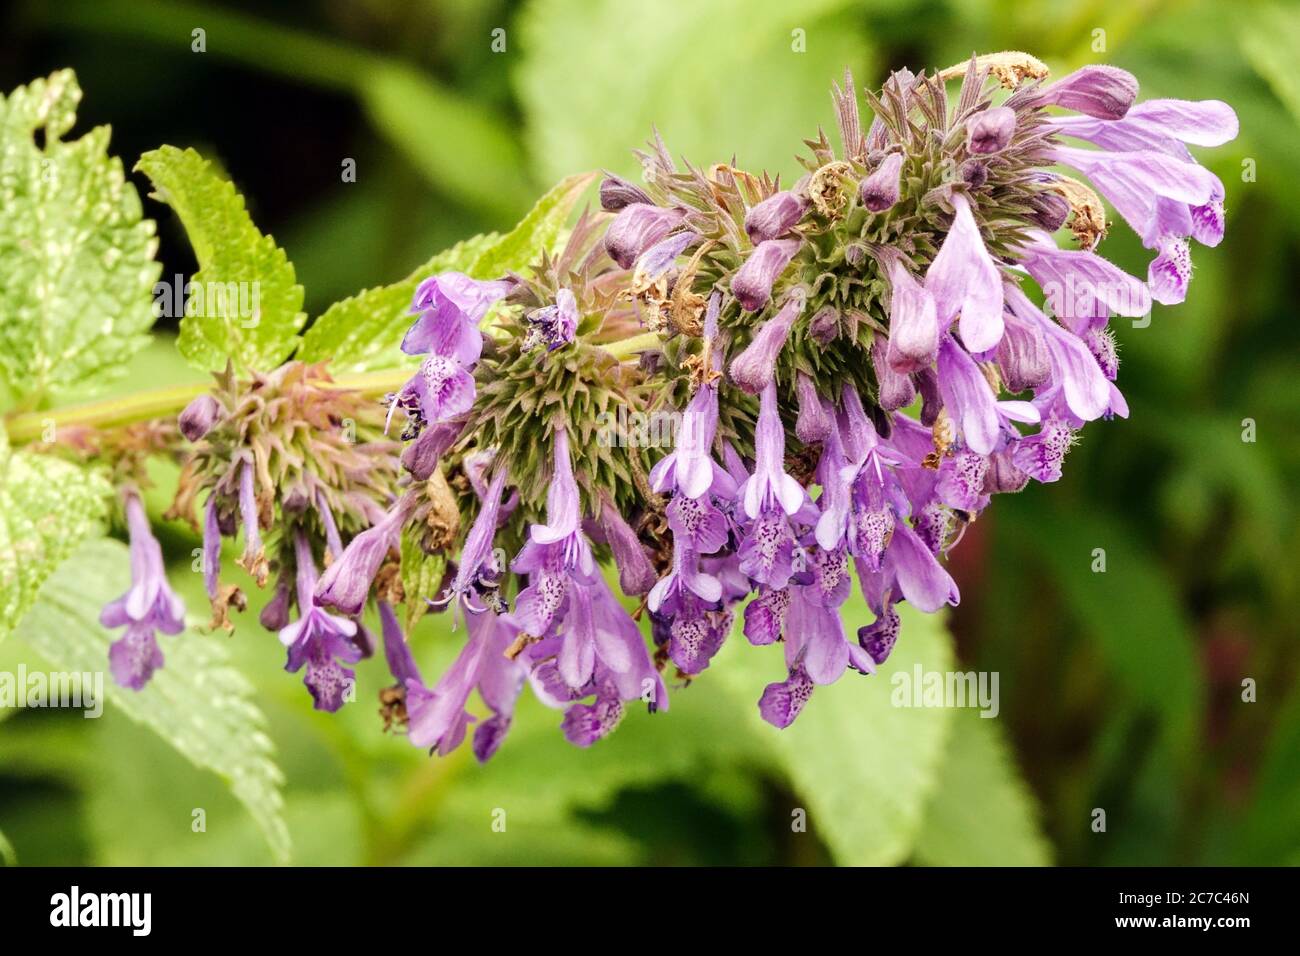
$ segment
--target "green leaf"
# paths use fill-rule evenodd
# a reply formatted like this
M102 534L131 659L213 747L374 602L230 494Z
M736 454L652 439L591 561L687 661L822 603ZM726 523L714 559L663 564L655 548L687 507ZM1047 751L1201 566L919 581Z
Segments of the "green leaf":
M538 260L543 251L552 251L577 202L596 178L595 173L579 173L562 178L543 196L514 228L481 254L472 266L471 274L478 278L497 278L509 271L521 271Z
M417 70L403 63L377 62L358 77L358 91L372 122L406 155L434 186L496 215L514 217L534 193L521 173L525 163L516 134L504 121L490 115L480 104L469 101L439 86Z
M1117 678L1143 707L1159 712L1170 741L1184 757L1190 756L1198 741L1196 731L1203 692L1203 682L1187 617L1173 586L1155 558L1131 538L1132 532L1098 511L1085 513L1042 504L1042 499L1022 496L1004 504L998 531L1006 536L1007 551L1030 548L1034 562L1048 569L1067 606L1084 633L1091 638ZM1105 552L1105 572L1092 571L1098 547Z
M358 372L397 367L419 361L401 353L399 345L413 318L409 310L418 285L429 276L442 271L469 272L478 256L500 238L495 234L486 234L463 241L439 253L399 282L365 290L333 304L307 328L296 357L309 362L329 360L332 372Z
M255 227L235 186L215 173L209 162L193 150L166 146L143 155L136 168L146 174L155 186L153 197L173 207L184 225L200 267L190 281L196 291L186 303L186 316L181 320L178 348L194 367L207 371L224 369L228 358L242 371L273 369L292 353L299 340L297 334L306 318L301 310L304 292L284 251Z
M149 340L143 333L153 324L151 293L160 268L154 257L157 245L153 221L143 220L140 197L124 175L120 160L108 155L109 127L97 127L76 140L63 139L74 124L82 93L72 70L62 70L0 98L0 191L5 209L0 232L0 391L33 403L73 386L96 386L118 374L120 365Z
M412 322L409 307L420 282L439 271L460 271L479 279L497 278L509 271L521 271L554 248L578 200L595 179L591 173L566 177L546 193L512 231L504 235L490 234L469 239L439 253L400 282L367 290L332 305L306 330L297 357L306 361L331 360L330 370L360 372L413 364L413 360L400 352L400 341Z
M1293 118L1300 121L1300 78L1296 75L1295 62L1300 52L1300 11L1275 4L1268 4L1252 10L1251 17L1243 19L1240 35L1241 46L1252 66L1269 84L1275 94L1291 112Z
M424 529L418 526L403 528L400 544L400 577L405 599L406 618L405 623L407 633L411 631L428 610L426 599L436 596L447 565L445 553L440 551L434 554L426 553L418 541L423 535Z
M229 663L229 655L218 638L188 631L179 636L160 638L167 663L141 692L129 691L105 680L107 699L132 719L150 728L195 765L217 772L254 818L278 860L287 861L290 849L288 832L283 816L282 775L272 757L273 745L265 731L265 717L253 701L254 691L247 679ZM127 548L119 542L107 539L86 544L57 569L41 589L40 599L19 625L15 633L52 664L70 672L103 672L112 635L98 623L99 608L125 591L129 583Z
M703 167L735 157L741 167L793 173L799 169L793 160L802 138L815 136L819 125L834 130L829 87L851 65L862 79L868 55L859 13L848 14L848 0L812 0L794 7L786 0L708 0L679 4L648 4L634 0L536 0L524 7L520 23L522 63L514 78L526 117L528 145L542 175L552 178L574 169L609 168L629 172L636 168L631 151L645 142L656 125L673 153ZM593 42L593 37L638 37L635 57L620 43Z
M941 764L939 782L927 807L915 849L916 860L926 865L953 866L1045 866L1051 862L1050 846L1039 828L1037 802L1020 776L1011 749L996 718L982 718L979 711L968 707L958 711L953 720L952 733Z
M752 648L743 636L740 622L708 673L744 703L749 726L763 733L776 761L789 778L808 817L809 827L823 838L838 863L848 865L894 865L908 858L921 825L923 810L940 777L942 757L952 718L952 709L894 706L894 674L910 674L918 664L926 671L948 672L953 666L953 651L941 617L899 605L903 631L893 653L875 676L847 672L836 684L818 687L793 726L778 731L762 721L756 704L766 684L787 678L780 647ZM846 629L850 634L873 617L857 592L840 610Z
M42 583L86 538L103 533L111 487L101 476L60 459L20 450L11 453L0 428L0 641L9 633L32 604Z

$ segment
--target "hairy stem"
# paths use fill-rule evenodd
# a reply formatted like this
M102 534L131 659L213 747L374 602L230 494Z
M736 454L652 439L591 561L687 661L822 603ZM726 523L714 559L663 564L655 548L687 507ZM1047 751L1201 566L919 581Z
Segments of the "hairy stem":
M194 398L209 389L204 382L138 392L123 396L51 410L22 412L5 419L4 426L10 442L15 446L44 440L45 436L62 428L80 426L99 428L120 427L138 422L175 416ZM390 369L340 377L328 386L345 390L354 390L369 396L379 396L399 390L412 374L412 369ZM652 331L600 346L620 361L658 345L660 336Z

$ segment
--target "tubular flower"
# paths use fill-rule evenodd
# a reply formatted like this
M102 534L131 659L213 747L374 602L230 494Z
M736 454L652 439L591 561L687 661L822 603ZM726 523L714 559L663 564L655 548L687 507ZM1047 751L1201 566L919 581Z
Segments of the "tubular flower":
M322 367L293 362L243 381L228 371L169 428L189 442L174 513L202 532L201 570L216 624L227 627L243 596L220 580L222 540L242 538L241 564L272 591L260 620L279 635L319 709L336 710L350 697L355 666L376 644L357 618L373 603L393 684L383 690L381 713L417 746L445 755L469 738L480 761L502 746L524 686L556 713L560 732L577 747L596 746L623 722L668 708L667 682L680 686L726 661L719 651L738 628L745 653L781 655L782 680L751 690L761 718L779 729L794 722L827 683L884 669L903 632L899 603L932 614L962 597L943 562L995 495L1061 479L1069 452L1094 421L1127 417L1113 316L1140 317L1189 293L1192 242L1214 247L1224 236L1227 188L1190 153L1236 136L1236 114L1219 101L1139 100L1133 75L1094 65L1052 82L1023 56L975 60L940 73L896 71L871 98L877 115L863 117L851 75L833 91L838 143L813 138L794 186L725 163L679 168L658 135L639 156L645 175L639 184L606 175L599 202L535 262L490 280L443 272L420 283L400 350L421 363L383 407L336 385ZM105 625L127 629L109 654L118 683L140 688L162 661L154 633L180 631L182 609L163 579L160 553L136 493L126 494L132 588L103 611ZM405 630L429 610L466 618L454 664L435 682L425 683L394 608L405 604ZM1103 258L1104 197L1152 253L1143 278ZM386 437L398 409L406 416L400 436ZM855 587L871 612L856 620ZM1014 89L993 106L995 83Z

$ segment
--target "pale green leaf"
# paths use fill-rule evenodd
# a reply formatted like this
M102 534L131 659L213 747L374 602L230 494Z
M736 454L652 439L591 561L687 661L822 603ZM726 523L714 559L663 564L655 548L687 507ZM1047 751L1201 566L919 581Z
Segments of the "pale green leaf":
M310 362L329 360L332 372L360 372L395 367L419 361L401 353L399 346L405 332L413 320L410 307L419 283L435 273L446 271L469 272L480 253L501 238L494 233L468 239L439 253L400 282L365 290L331 305L304 333L297 357Z
M416 361L400 352L400 341L411 323L410 305L420 281L442 271L460 271L480 280L498 278L510 271L521 272L554 248L577 202L594 180L594 174L579 174L563 179L547 192L512 230L504 235L489 234L468 240L440 253L400 282L364 291L333 305L308 328L297 357L307 361L331 360L331 370L357 372L397 367Z
M139 692L120 688L109 679L103 684L109 701L132 719L150 728L195 765L217 772L254 818L278 860L288 860L290 839L283 815L282 775L272 757L273 745L265 730L266 719L254 702L254 687L231 663L221 638L188 631L176 637L159 637L167 662ZM129 563L126 546L109 538L86 544L58 568L41 589L38 601L14 632L53 665L70 672L104 672L109 645L115 636L98 623L99 608L125 591L129 584Z
M779 766L789 778L811 829L823 838L838 863L849 865L893 865L908 858L921 825L923 810L938 781L952 717L950 708L894 706L894 674L913 674L913 668L945 673L954 666L951 644L941 616L923 614L901 604L902 633L890 657L875 675L865 676L849 671L834 685L817 687L795 723L781 731L762 722L757 705L766 684L787 678L781 647L751 648L740 631L741 621L707 674L744 702L747 723L764 734ZM857 593L840 609L846 630L851 634L873 617Z
M527 204L533 192L521 173L524 164L517 136L507 123L484 110L482 105L463 99L405 63L376 62L358 75L358 92L374 125L399 147L431 184L494 214L512 217Z
M1295 67L1296 59L1300 54L1300 12L1292 6L1284 7L1279 4L1267 4L1251 11L1250 16L1243 18L1240 29L1241 46L1252 66L1269 84L1275 94L1289 110L1294 118L1300 122L1300 80Z
M405 599L405 624L407 632L411 631L428 610L426 599L437 595L447 564L446 554L441 551L429 555L419 544L425 530L418 526L403 529L400 544L400 577Z
M90 387L112 378L125 360L147 342L145 333L152 323L151 292L159 271L153 221L144 220L138 192L125 178L120 160L108 155L109 128L97 127L78 139L66 140L82 94L73 71L64 69L0 98L0 197L4 208L0 234L0 393L31 403L74 386Z
M6 636L32 604L42 583L85 538L102 534L111 490L103 477L61 459L20 450L10 452L0 429L0 640Z
M301 310L304 292L284 251L255 227L236 188L212 169L210 163L193 150L166 146L143 155L136 167L152 180L155 198L173 207L183 223L200 267L190 281L195 291L185 304L186 314L181 322L178 349L199 370L220 370L230 358L240 370L272 370L291 354L299 340L297 334L306 318Z
M834 137L829 85L851 66L862 79L869 55L859 15L846 0L812 0L795 8L786 0L707 0L678 4L649 4L633 0L535 0L524 8L520 23L522 62L514 78L525 111L528 143L540 174L551 178L573 170L605 167L629 173L637 169L631 151L645 143L656 125L673 153L703 168L736 157L740 167L792 174L799 170L794 160L804 138L814 137L820 124ZM635 56L621 42L592 43L590 37L637 37Z
M479 278L496 278L510 271L522 271L538 260L543 251L552 251L575 205L597 176L592 173L580 173L564 177L543 196L514 228L481 254L472 265L471 274Z
M941 763L939 782L926 809L915 851L917 861L927 865L956 866L1041 866L1050 864L1050 847L1039 827L1037 802L1019 774L1010 746L997 719L981 717L978 709L966 707L954 715L951 737Z

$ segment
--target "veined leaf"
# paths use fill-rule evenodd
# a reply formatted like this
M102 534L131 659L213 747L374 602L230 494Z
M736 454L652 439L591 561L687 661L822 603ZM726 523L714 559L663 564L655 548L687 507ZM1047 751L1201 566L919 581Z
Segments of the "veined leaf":
M283 816L282 775L272 757L273 745L265 731L265 717L253 701L253 685L229 663L228 653L217 638L188 631L177 637L162 636L166 664L142 691L126 690L106 679L104 687L108 699L130 717L149 728L196 765L214 771L225 780L255 820L279 860L287 861L290 849L288 832ZM58 568L41 589L39 599L14 632L52 664L70 672L103 672L113 635L98 623L100 606L119 596L129 585L127 548L119 542L106 539L86 544Z
M414 364L417 360L403 355L399 348L402 337L413 320L409 310L416 290L421 281L438 272L459 271L480 279L497 278L509 271L521 271L555 246L578 200L596 177L589 173L567 177L547 192L513 230L504 235L490 234L469 239L439 254L398 283L367 290L332 305L306 331L297 357L307 361L331 360L331 370L358 372Z
M124 175L120 160L108 155L109 127L97 127L74 141L63 138L73 126L82 93L72 70L62 70L0 98L0 193L4 207L0 237L0 393L33 403L72 386L95 386L113 377L124 361L148 341L144 333L152 324L151 292L160 268L154 257L157 245L153 221L143 219L140 197Z
M445 553L428 554L420 546L419 541L424 529L407 527L402 533L400 543L400 577L405 597L405 626L408 634L429 609L425 599L436 596L447 565Z
M766 684L787 678L780 647L751 648L741 632L741 620L708 673L745 702L749 723L764 734L780 767L789 777L813 830L823 838L838 863L850 865L893 865L908 858L921 826L924 807L941 776L941 762L952 719L951 708L894 706L895 675L909 679L918 665L926 672L947 673L953 666L953 651L941 617L898 605L903 627L897 646L884 666L872 677L848 671L836 684L818 687L793 725L780 731L761 721L757 704ZM840 611L849 634L873 618L860 595L855 593Z
M101 476L60 459L21 450L11 452L0 428L0 640L6 636L32 604L42 583L86 538L103 533L111 487Z
M284 251L255 227L235 186L212 170L209 162L193 150L166 146L143 155L136 168L145 173L155 186L153 197L171 206L182 220L200 267L190 280L193 291L185 303L186 313L181 322L178 349L200 371L224 369L228 358L240 369L265 371L277 366L292 353L299 340L297 334L306 319L302 307L304 292Z
M997 719L981 717L978 710L966 707L954 716L951 736L942 759L938 784L926 809L915 849L916 860L927 865L950 866L1040 866L1050 864L1051 850L1039 827L1037 803L1018 772L1012 751Z

